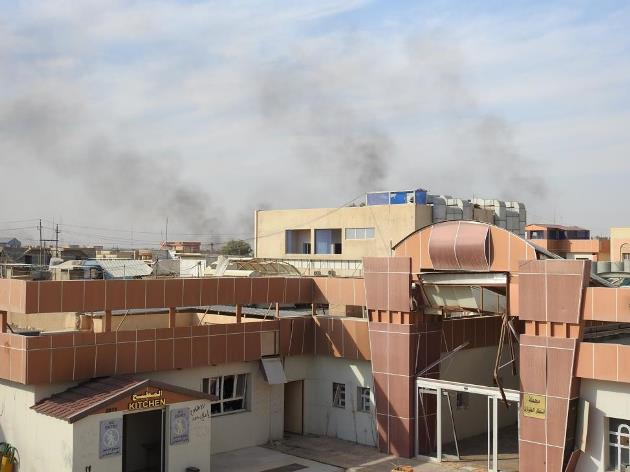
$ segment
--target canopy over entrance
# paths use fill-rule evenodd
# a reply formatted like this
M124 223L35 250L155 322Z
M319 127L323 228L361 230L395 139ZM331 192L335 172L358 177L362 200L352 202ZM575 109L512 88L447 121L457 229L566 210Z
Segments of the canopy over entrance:
M184 402L198 399L213 400L212 396L204 393L149 379L140 379L122 376L93 379L42 400L30 407L37 412L73 423L89 415L118 411L139 411L163 407L170 404Z

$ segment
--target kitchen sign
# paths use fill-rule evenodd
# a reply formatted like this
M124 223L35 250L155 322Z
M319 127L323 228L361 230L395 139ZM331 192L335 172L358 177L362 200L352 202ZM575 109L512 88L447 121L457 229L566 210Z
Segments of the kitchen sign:
M523 393L523 415L527 417L535 418L540 419L545 419L546 415L546 398L541 395L536 395L527 393Z
M166 400L164 397L163 391L159 390L155 392L151 392L147 390L146 392L140 394L136 394L132 395L131 400L128 405L128 410L135 410L151 408L157 407L161 407L166 405Z

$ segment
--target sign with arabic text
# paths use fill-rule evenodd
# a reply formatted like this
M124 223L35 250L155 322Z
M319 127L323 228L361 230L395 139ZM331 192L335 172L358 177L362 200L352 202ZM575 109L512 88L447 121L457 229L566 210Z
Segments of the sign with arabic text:
M189 408L170 409L170 444L173 445L188 442L189 440L190 412Z
M546 415L546 400L545 396L525 393L523 395L523 415L528 417L541 419L545 419Z
M146 392L138 394L133 394L127 408L129 410L134 410L166 406L166 401L162 390L157 390L155 393L148 390Z
M114 419L100 421L99 448L99 458L105 458L120 455L122 450L123 422L123 418L118 418Z

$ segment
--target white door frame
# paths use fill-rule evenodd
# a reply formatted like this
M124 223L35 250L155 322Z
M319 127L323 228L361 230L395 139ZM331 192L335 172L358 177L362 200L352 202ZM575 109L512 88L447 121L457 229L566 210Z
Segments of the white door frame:
M442 415L441 400L443 393L450 391L459 392L466 392L486 396L488 403L488 471L498 472L498 401L502 399L501 393L498 387L494 387L458 382L421 377L417 377L415 395L415 453L417 457L422 457L419 453L419 405L418 398L421 393L436 395L438 399L437 404L436 427L436 457L428 457L432 460L442 462L442 428L441 419ZM503 391L507 400L519 404L520 400L520 394L519 390L505 389ZM492 464L490 464L491 448L490 439L492 431ZM490 424L492 421L492 429Z

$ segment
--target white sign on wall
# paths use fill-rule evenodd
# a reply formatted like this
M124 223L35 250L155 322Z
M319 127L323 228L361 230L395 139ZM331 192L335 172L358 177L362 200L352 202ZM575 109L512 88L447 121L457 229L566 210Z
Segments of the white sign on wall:
M190 414L190 409L187 408L170 409L170 444L173 445L188 442L189 440Z
M118 419L104 420L100 422L99 449L99 458L105 458L120 455L122 450L123 422L123 418L116 418Z

